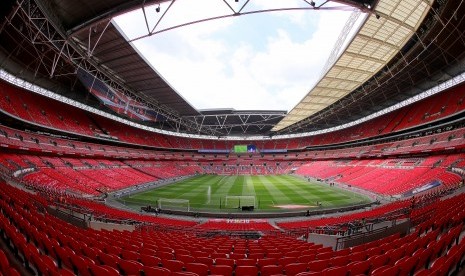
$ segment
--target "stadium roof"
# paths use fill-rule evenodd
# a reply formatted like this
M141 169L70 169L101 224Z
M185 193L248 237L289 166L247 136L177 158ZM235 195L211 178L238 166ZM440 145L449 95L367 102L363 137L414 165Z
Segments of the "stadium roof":
M266 120L258 124L253 120L244 120L244 113L239 111L206 112L196 110L178 94L168 84L138 53L110 21L114 16L147 5L166 1L130 1L112 0L102 1L26 0L18 4L13 1L2 2L2 16L10 17L0 27L1 50L0 55L2 66L12 73L51 90L74 97L78 97L76 90L83 89L76 80L76 68L82 68L123 92L136 98L166 116L166 121L157 123L156 127L170 131L220 136L225 135L264 135L297 133L321 129L346 123L392 105L427 89L464 71L463 66L464 50L463 33L465 29L463 18L465 8L461 1L455 0L430 2L419 0L395 1L337 1L361 8L371 14L346 51L313 90L278 124L286 114L279 110L270 117L270 111L244 111L247 115L256 115ZM228 122L220 120L224 115L228 116Z
M116 25L111 22L110 23L94 26L94 35L90 36L85 32L77 33L74 37L83 48L89 45L97 45L91 53L94 59L98 61L99 65L108 68L127 86L138 96L147 101L152 102L166 106L173 110L178 112L180 116L186 116L199 115L198 111L194 108L163 79L163 78L126 39Z
M372 14L357 33L348 47L333 66L317 84L286 117L272 129L278 131L302 120L324 109L344 97L367 81L386 65L400 50L404 46L419 27L427 13L433 1L413 0L380 0L376 6Z

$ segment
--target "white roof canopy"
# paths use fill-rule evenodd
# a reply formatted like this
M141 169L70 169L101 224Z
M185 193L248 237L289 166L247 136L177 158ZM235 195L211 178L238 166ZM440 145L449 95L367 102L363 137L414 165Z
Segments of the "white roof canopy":
M433 0L381 0L346 49L335 63L315 86L272 130L278 131L298 122L324 109L349 94L372 77L390 61L408 41L419 27L429 10Z

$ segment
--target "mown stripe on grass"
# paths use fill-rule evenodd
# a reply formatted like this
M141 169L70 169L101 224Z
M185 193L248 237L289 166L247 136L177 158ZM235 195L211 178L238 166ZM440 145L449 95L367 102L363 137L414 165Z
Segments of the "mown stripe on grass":
M271 178L275 185L282 193L287 195L291 199L288 204L300 204L315 205L316 201L318 198L311 194L306 190L298 188L293 181L289 181L289 180L282 176L274 176Z
M124 201L136 204L138 200L145 205L152 201L155 206L156 199L160 197L169 198L180 198L190 200L191 207L218 209L222 200L228 195L234 196L241 195L255 195L260 205L259 208L263 210L270 209L276 209L272 206L280 204L293 204L314 205L317 201L324 202L323 206L329 207L345 205L367 201L367 199L363 196L323 184L318 184L293 176L286 175L274 176L227 176L203 175L181 181L177 183L157 188L153 190L134 195L129 198L121 199ZM208 200L208 187L210 187L211 195L210 204L206 204Z
M253 179L255 187L254 188L256 197L257 197L259 208L266 209L272 208L275 204L273 200L273 197L269 191L265 186L260 180L260 176L253 176L252 180Z
M272 182L272 178L271 177L263 176L259 176L259 180L268 192L268 194L272 197L270 198L273 203L277 205L282 204L290 204L288 203L293 201L277 187L276 187L275 183Z

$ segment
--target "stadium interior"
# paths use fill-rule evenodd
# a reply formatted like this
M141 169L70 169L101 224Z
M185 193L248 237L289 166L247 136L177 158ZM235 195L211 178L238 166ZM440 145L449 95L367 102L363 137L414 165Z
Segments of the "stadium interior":
M311 10L325 9L328 2L337 2L367 15L364 23L314 88L290 112L271 110L197 110L186 101L146 62L113 22L114 17L147 6L160 6L174 1L162 0L106 1L2 0L0 7L0 275L135 275L198 276L345 275L465 275L465 2L457 0L364 0L304 1ZM213 185L237 185L252 190L250 182L238 184L239 179L259 179L269 198L248 194L223 194L215 198ZM200 197L210 205L196 206L196 181L213 181ZM142 194L172 187L172 196L159 196L157 201L144 201ZM314 185L323 199L306 199L300 185ZM286 191L301 201L288 201L277 209L280 198L292 198ZM193 185L183 189L193 198L184 198L180 187L189 181ZM246 15L236 10L231 16ZM245 7L250 1L237 1ZM274 204L265 208L266 199Z

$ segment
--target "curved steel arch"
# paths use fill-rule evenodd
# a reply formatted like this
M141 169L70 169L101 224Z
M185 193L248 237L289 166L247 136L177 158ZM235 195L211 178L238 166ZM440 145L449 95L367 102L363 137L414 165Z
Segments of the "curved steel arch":
M146 13L144 9L144 16L145 20L148 30L147 34L129 40L129 42L133 42L154 35L183 27L197 24L211 21L239 16L257 14L262 13L279 12L283 11L316 10L320 10L359 11L367 11L367 9L360 9L355 7L343 6L325 7L323 6L326 2L320 6L298 7L278 8L258 10L242 12L243 7L238 11L233 10L233 13L224 15L215 16L187 22L162 29L156 30L158 26L170 9L175 0L170 3L170 4L159 19L151 30L148 25L148 19ZM249 1L245 2L248 3Z
M78 32L88 29L102 21L107 20L131 11L138 9L143 9L148 6L170 2L170 6L177 0L143 0L123 1L120 3L116 3L118 0L114 0L115 4L113 5L109 4L109 8L101 11L98 15L90 19L80 22L66 30L68 36L73 36ZM331 2L341 4L352 9L356 9L364 11L369 11L373 7L373 3L377 0L325 0L318 4L313 1L303 0L302 1L307 7L303 8L299 8L300 10L305 9L327 9L329 8L324 6ZM253 0L245 0L243 5L241 5L239 9L235 10L226 0L216 0L224 3L232 13L228 17L240 15L250 14L250 12L243 12L244 8ZM282 9L269 9L253 11L252 13L265 12L270 12L282 10L291 10L294 8L284 8ZM50 0L52 3L58 0ZM207 21L204 18L201 22Z

